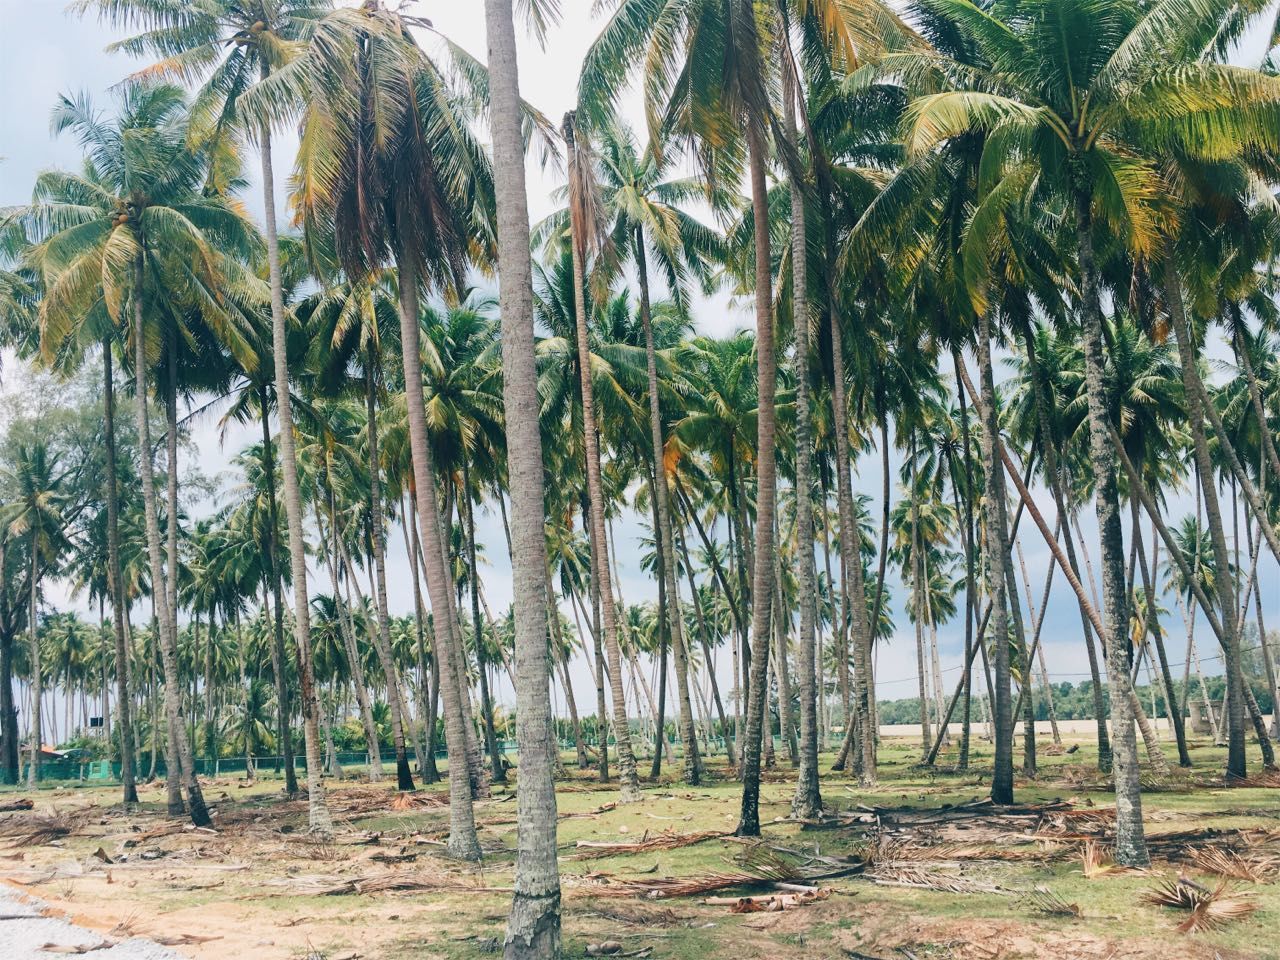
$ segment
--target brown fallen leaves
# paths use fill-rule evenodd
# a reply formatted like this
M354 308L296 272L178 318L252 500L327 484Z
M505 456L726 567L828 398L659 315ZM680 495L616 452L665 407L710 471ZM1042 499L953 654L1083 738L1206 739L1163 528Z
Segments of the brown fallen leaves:
M1233 890L1227 880L1221 881L1213 890L1181 877L1177 879L1165 879L1156 887L1140 895L1143 902L1157 906L1187 911L1189 916L1176 927L1183 934L1214 930L1228 923L1245 919L1256 911L1258 905L1249 895Z
M709 905L730 906L730 913L739 914L769 912L780 912L828 899L833 891L829 888L811 888L792 892L781 892L758 896L734 897L706 897L702 902Z
M581 840L577 842L578 853L566 859L575 860L597 859L622 854L633 854L661 850L676 849L693 845L712 839L722 838L727 835L721 831L710 831L683 833L675 831L662 831L653 835L646 834L638 841L630 843L620 842L604 842Z

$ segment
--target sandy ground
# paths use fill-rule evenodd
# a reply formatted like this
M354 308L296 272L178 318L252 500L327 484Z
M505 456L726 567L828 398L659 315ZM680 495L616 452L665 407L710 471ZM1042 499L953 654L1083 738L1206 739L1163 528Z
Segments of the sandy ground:
M0 883L0 955L7 960L42 960L70 952L67 948L90 947L95 960L181 960L181 955L172 950L140 937L117 941L77 926L60 917L46 916L47 904ZM105 942L113 945L99 948ZM63 948L56 950L45 949L50 947Z

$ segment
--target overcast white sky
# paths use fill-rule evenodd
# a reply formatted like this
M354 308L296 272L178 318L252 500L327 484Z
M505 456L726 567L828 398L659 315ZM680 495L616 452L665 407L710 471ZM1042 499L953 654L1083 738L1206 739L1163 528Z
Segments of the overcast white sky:
M51 138L47 121L56 95L87 90L104 109L110 105L108 89L138 65L102 49L118 36L97 21L67 17L63 0L0 0L0 149L0 207L27 201L35 174L48 167L75 168L79 162L78 147L70 137ZM556 122L573 104L582 56L602 25L592 14L593 0L562 0L563 18L551 31L545 50L528 37L520 37L521 94ZM1076 607L1059 576L1044 630L1044 643L1053 679L1081 680L1087 674ZM479 0L426 0L407 4L412 13L429 18L436 28L483 60L486 50L483 10ZM912 630L901 610L902 591L895 578L892 584L899 634L879 652L879 695L885 699L915 694L915 655ZM251 433L231 433L223 445L219 440L214 412L197 423L192 431L200 469L211 476L223 473L231 456L254 439ZM495 612L505 607L511 596L503 536L496 515L482 517L480 532L492 565L486 572L486 590ZM655 597L655 586L637 567L639 526L631 519L618 527L623 596L630 603ZM721 297L700 305L696 320L701 331L719 335L750 324L752 318ZM412 603L407 564L398 533L390 537L390 600L395 613L409 613ZM558 174L530 162L530 213L535 222L554 208L550 194L559 184ZM1024 522L1022 538L1038 605L1050 554L1032 525ZM963 645L963 622L959 619L940 630L947 689L955 682ZM1263 561L1262 583L1269 621L1280 626L1280 608L1276 608L1280 575L1273 562ZM856 489L878 498L881 482L877 456L870 456L857 466ZM1171 660L1183 660L1183 628L1172 597L1166 597ZM587 670L579 664L574 680L579 702L589 713L593 699ZM633 93L623 103L624 113L638 129L644 129L638 96ZM1260 36L1247 44L1239 59L1255 63L1264 44ZM4 390L21 389L21 372L6 362ZM1193 508L1185 496L1170 503L1175 519ZM1095 527L1087 510L1084 520L1091 548L1096 551ZM245 196L251 208L262 211L256 183ZM287 154L296 140L284 135L278 153ZM327 579L313 577L313 591L327 591ZM497 696L510 702L512 694L504 680ZM1042 496L1045 516L1053 517L1052 502ZM1217 661L1207 661L1206 670L1218 673ZM1202 621L1198 634L1208 636ZM728 680L724 663L719 675Z

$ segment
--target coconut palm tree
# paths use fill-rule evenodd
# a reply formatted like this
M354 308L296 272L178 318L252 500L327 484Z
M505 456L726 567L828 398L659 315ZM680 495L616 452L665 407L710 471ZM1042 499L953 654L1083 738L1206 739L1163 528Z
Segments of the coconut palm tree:
M60 472L58 458L44 441L36 439L27 444L20 445L2 481L9 491L0 519L11 537L26 538L28 570L27 590L28 598L29 671L31 680L30 758L28 769L28 787L33 790L39 781L44 731L41 714L44 670L38 636L37 606L41 579L46 574L55 571L63 553L70 545L65 533L66 473Z
M463 709L462 664L450 654L448 639L460 635L447 575L435 488L437 481L425 420L419 320L420 297L425 286L460 288L474 214L482 212L490 179L486 159L467 133L467 120L438 66L418 46L409 30L412 20L370 2L357 9L337 9L317 24L308 52L274 76L306 95L298 167L298 202L309 248L321 267L328 248L349 278L365 278L391 258L397 267L401 350L418 519L430 597L444 656L440 658L450 756L451 810L450 854L465 860L481 856L475 833Z
M529 224L515 27L512 0L484 0L490 63L490 122L493 133L494 173L502 328L503 388L509 484L512 502L512 550L518 733L522 756L522 786L518 798L517 859L515 886L504 946L506 960L552 959L560 955L560 890L556 850L556 806L553 777L558 751L551 715L546 648L548 602L542 450L534 346L532 270L528 244ZM548 4L534 1L525 8L538 20Z

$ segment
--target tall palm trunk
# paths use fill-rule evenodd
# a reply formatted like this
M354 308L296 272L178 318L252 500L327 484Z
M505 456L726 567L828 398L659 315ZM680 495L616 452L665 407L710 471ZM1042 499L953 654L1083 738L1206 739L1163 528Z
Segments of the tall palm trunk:
M689 690L689 660L679 601L670 494L666 473L660 399L658 389L655 340L653 334L644 232L637 226L634 238L640 290L640 314L645 338L651 439L654 465L654 491L659 533L658 563L665 585L667 622L674 654L681 740L683 747L683 780L693 786L701 782L701 767Z
M134 766L134 739L130 685L130 659L124 624L125 610L120 557L118 480L112 345L109 337L103 340L104 412L104 435L106 479L108 560L108 585L113 615L113 629L117 692L116 721L120 740L121 772L123 803L129 805L138 803Z
M381 495L381 468L378 440L375 371L375 359L370 348L364 362L366 421L370 485L370 521L377 615L377 649L386 677L388 702L396 760L397 786L400 791L411 791L415 789L406 753L401 690L393 658L390 635L385 562L385 525Z
M268 497L268 527L266 535L266 547L273 599L272 622L272 658L277 701L277 729L284 766L286 795L295 796L298 791L290 723L291 712L289 687L284 671L287 660L284 642L284 602L277 535L279 527L278 518L278 500L275 482L275 460L269 422L266 385L259 386L260 421L263 437L262 462Z
M927 589L922 560L922 546L919 528L919 491L917 485L915 431L911 435L910 498L911 549L912 569L910 573L912 608L917 658L917 674L922 747L926 757L932 742L932 732L929 714L929 699L927 691L927 674L924 641L924 593Z
M29 554L28 607L29 669L31 680L31 708L30 759L28 769L28 789L35 789L40 779L42 752L42 713L43 683L41 654L37 631L38 561L39 553L35 523L31 527Z
M465 860L480 860L481 852L475 830L464 712L458 673L462 668L447 649L455 633L455 613L445 561L440 513L434 492L436 483L425 418L422 381L417 268L408 256L399 258L399 308L407 412L418 523L429 595L435 619L438 658L444 702L446 740L449 756L450 806L450 833L447 850L452 857Z
M853 767L864 787L877 782L877 731L872 728L872 701L875 695L871 678L872 643L871 626L868 622L858 530L854 512L847 418L847 406L843 351L843 336L838 311L831 310L830 331L833 369L832 396L834 435L836 458L842 608L840 622L842 639L852 635L853 677L852 716L846 716L846 740L860 748L853 756ZM847 683L848 641L842 640L839 651L843 685Z
M482 720L487 748L489 752L493 782L506 783L506 776L497 739L492 702L488 681L484 653L484 636L483 621L480 613L478 568L475 541L474 507L471 495L470 470L464 459L462 496L465 510L466 547L472 618L473 638L480 687Z
M1183 304L1172 243L1166 241L1164 275L1166 300L1177 344L1188 408L1188 418L1193 440L1193 448L1203 494L1206 518L1214 553L1215 567L1219 574L1215 579L1220 610L1221 638L1227 675L1226 679L1228 748L1226 774L1229 779L1242 779L1247 775L1245 749L1243 680L1239 659L1239 640L1236 615L1236 591L1230 555L1227 548L1213 465L1210 456L1205 424L1206 410L1194 367L1196 354Z
M999 431L991 356L991 321L988 311L980 315L977 343L981 389L980 432L986 483L985 495L988 592L991 600L995 658L994 702L991 707L994 719L995 755L990 798L997 804L1013 803L1012 717L1011 712L1006 565L1009 557L1004 474L998 452Z
M1023 324L1022 331L1024 346L1031 369L1034 400L1044 459L1044 469L1058 515L1062 520L1059 530L1072 573L1079 579L1079 568L1071 532L1061 470L1057 450L1058 439L1052 429L1050 415L1051 403L1043 371L1040 365L1030 324ZM1088 616L1083 606L1079 604L1081 624L1092 680L1091 690L1094 709L1098 750L1098 767L1101 772L1111 772L1111 746L1100 671Z
M757 501L752 590L753 597L750 645L751 661L748 686L746 728L741 745L743 793L737 835L747 837L760 836L759 805L761 746L766 731L765 720L770 637L770 618L773 601L776 486L776 424L775 399L777 375L765 154L765 132L760 121L748 118L747 133L755 248L755 295L758 398L757 429Z
M195 826L209 826L211 821L193 766L188 743L183 733L184 725L181 709L182 686L178 667L177 648L169 606L169 592L162 563L157 497L155 487L146 387L146 363L143 296L144 284L144 261L140 255L134 264L134 324L136 415L138 429L147 547L156 617L157 636L164 676L164 698L169 740L178 769L169 771L170 778L183 784L186 788L189 814Z
M822 816L818 763L818 689L816 671L817 590L812 490L813 484L813 439L809 373L812 329L808 300L808 243L803 184L794 173L790 179L792 230L792 287L795 340L793 363L796 392L795 465L797 589L800 608L798 658L799 711L798 778L791 809L793 817L804 821ZM785 94L785 116L788 133L793 143L797 141L795 110L796 78L788 71L789 88Z
M631 802L640 799L638 774L630 736L622 675L619 629L606 537L601 462L593 390L585 299L585 226L582 222L581 197L571 197L573 265L575 293L575 321L586 466L593 581L597 582L605 647L607 651L613 722L622 802ZM565 117L565 138L571 182L578 164L574 116L570 114Z
M383 774L378 737L373 717L363 665L356 643L354 625L350 611L349 595L345 597L336 566L343 558L338 539L333 493L326 463L325 476L326 499L329 518L329 545L322 550L329 575L332 594L339 617L339 625L365 737L366 747L369 758L368 779L372 782L380 781ZM325 534L318 503L316 507L317 528L323 542Z
M491 123L494 141L494 175L497 207L504 384L503 392L512 503L512 542L518 737L521 755L515 887L504 947L505 960L536 960L560 956L560 890L556 850L556 805L553 778L558 749L552 722L546 651L545 518L542 457L534 347L531 269L516 47L511 0L485 0L491 81Z
M731 767L736 766L736 753L730 725L722 700L715 669L709 639L709 633L701 601L694 578L693 568L689 559L688 548L682 525L677 532L683 564L698 627L698 634L706 668L713 701L724 741L727 761Z
M297 466L287 350L287 334L276 218L270 128L264 124L260 134L260 152L263 183L265 232L267 245L272 321L272 344L287 532L294 600L294 626L302 707L308 795L308 818L310 830L318 834L331 833L332 823L323 788L319 710L312 652L302 498ZM264 79L268 69L264 61L262 69Z
M1136 738L1130 699L1128 625L1128 599L1125 592L1124 553L1114 451L1109 434L1110 402L1103 355L1103 319L1097 267L1094 260L1090 197L1081 189L1074 199L1080 271L1090 455L1096 481L1096 510L1100 530L1104 615L1109 641L1106 645L1113 742L1113 770L1117 810L1116 861L1126 866L1146 866L1150 861L1144 838Z

